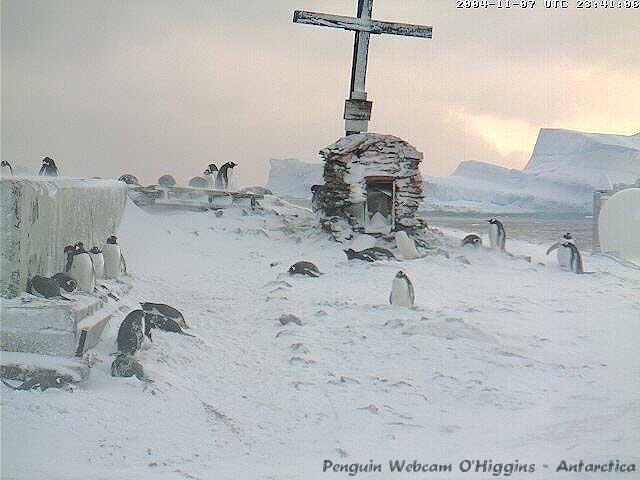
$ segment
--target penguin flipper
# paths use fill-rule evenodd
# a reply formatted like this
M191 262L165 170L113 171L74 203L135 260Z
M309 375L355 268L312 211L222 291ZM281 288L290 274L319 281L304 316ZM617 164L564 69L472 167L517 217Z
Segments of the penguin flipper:
M121 267L123 271L123 273L127 274L127 267L126 262L123 255L122 256L122 252L120 256Z
M45 175L46 167L45 165L42 165L39 171L38 175L41 176Z
M546 252L546 255L548 255L553 251L557 249L561 246L561 242L558 241L549 247Z

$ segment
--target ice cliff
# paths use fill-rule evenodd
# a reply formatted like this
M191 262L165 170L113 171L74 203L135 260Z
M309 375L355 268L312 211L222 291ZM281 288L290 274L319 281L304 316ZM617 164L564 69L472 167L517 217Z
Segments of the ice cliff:
M509 213L586 213L592 211L592 189L610 184L635 182L640 176L640 133L630 136L580 132L558 129L541 129L529 162L523 170L514 170L483 162L463 161L449 177L424 176L425 208L443 210ZM322 182L323 165L291 160L271 160L271 169L267 186L277 194L295 197L310 198L310 185ZM430 161L427 154L425 165L428 171Z

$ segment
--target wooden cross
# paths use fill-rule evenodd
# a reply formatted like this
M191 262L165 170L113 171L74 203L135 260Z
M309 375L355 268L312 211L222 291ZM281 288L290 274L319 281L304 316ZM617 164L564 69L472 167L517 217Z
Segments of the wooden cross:
M349 98L345 102L344 117L346 135L358 133L367 131L367 126L371 116L372 102L367 100L367 95L365 89L365 82L368 52L370 34L389 34L427 38L432 38L432 27L400 23L378 21L371 18L372 12L373 0L358 0L357 18L298 10L294 11L293 22L355 31L355 40L354 45Z

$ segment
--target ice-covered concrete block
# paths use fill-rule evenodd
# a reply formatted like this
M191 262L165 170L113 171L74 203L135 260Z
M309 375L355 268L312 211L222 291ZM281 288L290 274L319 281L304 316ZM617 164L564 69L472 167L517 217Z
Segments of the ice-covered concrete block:
M2 239L0 251L0 268L1 272L0 297L15 297L25 290L27 279L36 274L47 276L63 271L66 258L63 252L64 246L81 241L88 250L95 245L102 248L108 236L116 233L124 212L127 196L127 188L124 183L112 180L68 178L62 177L14 177L0 179L0 201L2 228Z
M78 359L73 359L29 353L21 353L0 351L0 369L2 377L5 378L24 381L35 375L43 374L60 377L67 383L76 383L87 379L89 375L89 368L85 361Z

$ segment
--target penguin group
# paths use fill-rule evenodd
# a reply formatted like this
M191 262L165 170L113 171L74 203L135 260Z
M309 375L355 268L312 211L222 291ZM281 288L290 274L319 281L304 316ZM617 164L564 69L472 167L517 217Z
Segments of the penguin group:
M110 236L102 250L95 245L88 252L85 248L83 242L78 242L73 245L68 245L62 249L65 257L64 266L64 271L54 274L51 278L40 275L34 275L27 281L26 292L43 298L52 299L71 300L60 293L60 288L69 293L80 291L87 293L93 293L96 289L97 281L103 278L112 279L118 279L122 273L126 273L126 263L115 236ZM109 295L117 299L113 294Z
M153 382L145 376L143 366L134 356L141 350L146 338L152 343L153 339L152 329L158 329L170 332L177 333L193 337L193 335L184 332L182 328L188 328L184 317L180 311L168 305L160 303L143 302L140 309L130 311L119 326L116 342L117 349L116 356L111 366L111 376L116 377L135 377L144 382Z
M42 159L42 164L38 172L38 176L52 176L56 177L60 175L58 167L53 159L47 156ZM13 167L9 161L3 160L0 163L0 177L8 177L14 175L14 171Z
M229 186L232 169L238 165L233 162L226 162L219 168L213 163L209 164L203 173L209 184L209 188L213 188L226 190Z

